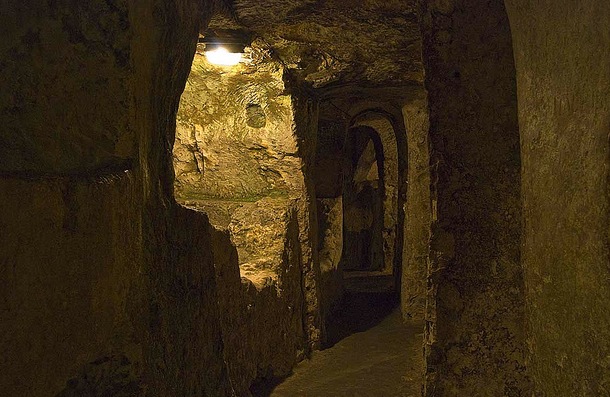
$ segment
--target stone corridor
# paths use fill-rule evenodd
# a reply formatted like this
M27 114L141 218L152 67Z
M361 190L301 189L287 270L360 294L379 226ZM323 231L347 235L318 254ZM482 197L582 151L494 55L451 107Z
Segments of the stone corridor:
M383 294L375 296L367 293L348 297L344 310L336 321L336 328L333 332L337 338L343 337L327 349L314 353L311 359L303 361L295 367L294 372L272 390L270 397L380 397L416 397L421 395L423 367L421 347L423 342L423 324L412 322L403 323L398 308L388 303L388 296ZM265 396L270 394L260 393L259 396Z
M610 0L1 0L0 5L0 397L249 397L253 396L610 397Z

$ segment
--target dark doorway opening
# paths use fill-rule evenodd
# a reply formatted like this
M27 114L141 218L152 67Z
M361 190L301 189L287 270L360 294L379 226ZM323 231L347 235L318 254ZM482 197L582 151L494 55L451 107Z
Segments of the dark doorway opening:
M379 137L373 129L368 127L355 127L350 130L348 143L345 155L345 174L343 190L344 220L344 238L343 253L344 271L379 271L384 268L383 235L383 227L384 199L383 148Z

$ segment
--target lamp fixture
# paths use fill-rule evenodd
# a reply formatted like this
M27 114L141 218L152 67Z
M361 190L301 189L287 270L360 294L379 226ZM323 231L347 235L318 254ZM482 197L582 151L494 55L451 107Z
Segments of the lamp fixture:
M200 37L199 42L205 45L204 54L209 62L215 65L224 66L234 66L240 63L246 46L243 39L234 34L228 34L220 35L213 33L206 33L204 37Z
M237 53L229 52L225 47L219 47L210 51L206 50L205 53L206 59L211 63L215 65L224 66L235 66L241 61L242 57L242 53L238 52Z

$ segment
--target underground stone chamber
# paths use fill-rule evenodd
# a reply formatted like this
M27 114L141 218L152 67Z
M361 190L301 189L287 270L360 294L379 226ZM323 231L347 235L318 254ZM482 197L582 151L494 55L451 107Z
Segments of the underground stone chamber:
M145 0L19 2L6 0L0 18L0 396L199 396L298 395L302 387L321 397L343 383L351 395L498 396L606 396L609 388L608 188L609 47L610 2L442 0L403 1ZM210 31L247 38L242 62L225 69L208 64L200 44ZM367 359L397 357L405 360L371 366ZM335 354L350 345L355 349L341 363ZM401 307L384 319L386 303ZM390 378L414 389L392 389ZM323 377L312 375L311 368L325 368ZM356 317L369 314L369 325Z
M336 138L342 141L337 148L325 147L324 124L315 108L301 112L296 107L304 97L315 103L320 99L295 85L291 73L264 42L259 40L246 47L243 62L232 66L216 65L207 59L204 46L198 45L176 116L176 131L173 153L175 198L180 205L206 215L211 224L213 238L220 246L213 246L225 359L235 387L257 393L268 384L289 375L292 366L312 353L312 343L329 347L345 336L375 325L397 305L399 265L403 252L398 252L397 229L405 226L399 222L399 172L399 165L396 132L388 115L369 109L355 113ZM307 324L307 309L317 311L320 317L319 332ZM308 289L305 280L313 278L322 284L316 288L317 300L302 292ZM309 269L303 263L309 249L315 249L313 267ZM318 166L327 161L335 161L334 176ZM313 224L306 217L311 205L319 221ZM306 235L309 228L317 234L317 240ZM324 190L334 190L338 193L325 197ZM308 185L316 194L313 202ZM232 256L221 251L233 250ZM341 323L354 323L351 328Z

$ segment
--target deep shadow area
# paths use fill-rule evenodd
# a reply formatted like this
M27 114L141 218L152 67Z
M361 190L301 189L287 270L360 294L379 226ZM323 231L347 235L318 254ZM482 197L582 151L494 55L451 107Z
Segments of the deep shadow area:
M351 335L367 331L377 326L389 317L398 305L398 300L395 292L391 290L377 291L349 291L344 294L339 307L329 318L326 324L327 337L322 349L330 349L338 343ZM276 377L272 375L259 379L250 386L250 391L254 397L269 397L277 387L290 378L293 374L286 377ZM363 281L367 277L359 277Z
M257 379L250 387L250 391L253 397L269 397L274 389L284 381L288 377L272 377Z
M340 308L330 316L326 324L327 337L323 347L325 349L332 347L338 342L352 334L365 331L377 325L392 312L398 303L395 292L348 292L343 296Z
M265 396L278 397L352 397L356 396L367 397L412 397L421 396L423 365L423 356L421 350L423 339L423 324L415 322L403 322L400 312L397 308L383 318L385 311L392 306L391 295L377 294L359 294L346 297L346 312L355 310L353 317L343 316L344 322L336 321L337 327L345 333L354 332L335 343L332 347L313 353L310 359L303 361L296 366L292 374Z

